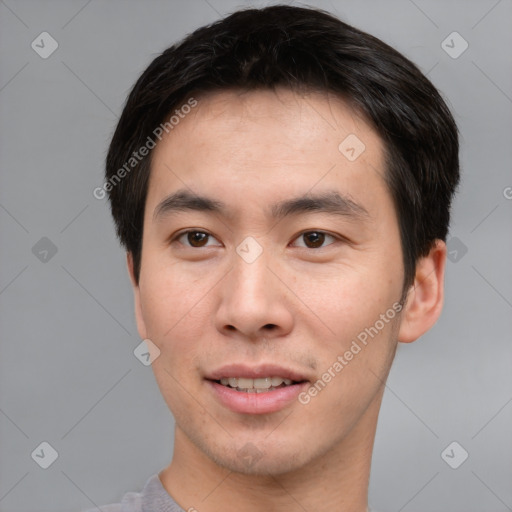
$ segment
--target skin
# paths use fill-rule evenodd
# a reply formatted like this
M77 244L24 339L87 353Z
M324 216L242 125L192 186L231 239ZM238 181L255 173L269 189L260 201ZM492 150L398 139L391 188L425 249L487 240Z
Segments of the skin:
M399 341L410 343L434 325L442 308L446 247L439 240L428 255L418 261L416 275L403 309L306 405L296 400L278 412L257 415L232 412L218 401L203 377L226 363L274 363L303 372L313 384L348 350L358 334L374 324L402 296L403 268L398 222L391 197L384 181L383 143L370 126L339 99L319 92L302 95L283 89L272 91L225 91L198 98L198 105L155 147L145 212L140 281L135 283L131 254L127 260L134 291L136 317L140 337L151 340L161 352L152 365L159 388L176 421L173 460L159 475L163 485L183 509L203 512L337 510L366 511L371 456L384 386ZM313 211L276 220L266 215L274 203L307 193L319 193L334 189L368 211L362 216L336 215ZM155 217L155 209L166 196L181 189L226 203L230 215L200 211L184 211ZM367 147L355 161L349 161L337 147L350 134L355 134ZM255 238L263 252L253 263L247 263L235 250L247 236ZM210 234L199 246L180 233L188 229ZM259 455L249 463L243 456L250 442ZM329 233L316 247L312 231Z

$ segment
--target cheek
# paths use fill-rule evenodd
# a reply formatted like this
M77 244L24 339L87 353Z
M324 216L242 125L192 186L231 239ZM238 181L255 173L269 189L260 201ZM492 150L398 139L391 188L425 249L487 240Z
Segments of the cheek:
M323 335L337 343L356 337L360 332L374 324L401 296L401 284L400 265L396 266L392 276L386 269L387 265L380 261L367 260L353 265L337 265L327 269L311 267L295 274L293 281L293 291L299 300L295 299L298 308L296 314L304 314L303 318L308 318L307 323L315 322ZM298 324L302 323L298 317Z
M198 348L198 342L208 328L205 323L207 319L205 304L201 299L204 295L201 284L182 276L171 267L163 271L157 271L158 267L147 264L152 270L141 277L141 305L148 336L159 348L161 354L152 364L152 369L161 393L170 409L179 416L186 413L191 407L189 392L195 395L199 392L195 371ZM199 411L196 415L201 416Z
M336 415L338 411L347 418L339 418L340 423L358 417L381 386L391 365L396 347L396 337L399 324L398 316L400 292L399 265L396 276L389 276L384 270L385 266L376 264L359 269L341 270L328 279L301 278L297 283L305 303L310 307L307 313L309 326L308 331L314 342L313 346L318 363L318 385L311 398L313 411L317 414Z
M140 287L142 312L146 326L148 336L160 349L161 355L153 364L153 370L160 386L166 388L164 396L170 397L180 395L179 384L175 378L188 387L198 385L194 378L196 376L197 358L205 347L202 341L212 338L204 334L213 333L214 328L212 306L212 300L216 279L212 272L203 272L200 277L197 272L188 272L178 265L165 266L147 261L147 269L152 269L141 276Z
M204 311L204 300L207 296L207 292L212 289L215 282L211 275L202 272L201 275L176 264L172 265L162 257L146 259L144 271L141 275L140 288L142 312L149 334L160 341L173 337L184 328L186 323L187 329L194 329L195 324L194 320Z
M359 326L355 329L350 326L351 321L339 322L340 331L337 336L332 336L327 347L324 343L324 348L319 366L317 379L301 398L301 403L307 408L307 414L316 422L320 422L326 427L325 435L339 436L350 430L376 397L383 386L392 363L396 347L396 335L399 322L392 309L388 314L387 323L379 318L380 313L367 322L365 327L358 319Z

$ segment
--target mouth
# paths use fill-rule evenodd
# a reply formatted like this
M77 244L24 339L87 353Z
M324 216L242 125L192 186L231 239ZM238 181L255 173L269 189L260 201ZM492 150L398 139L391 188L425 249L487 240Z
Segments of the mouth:
M217 383L235 390L239 392L252 393L264 393L273 391L290 386L303 383L306 380L300 381L294 381L288 378L275 376L252 379L254 378L240 377L223 377L220 379L213 381Z
M244 365L232 365L222 367L208 375L205 379L216 400L223 406L234 412L245 414L263 414L276 412L293 404L302 390L307 386L310 381L305 375L295 371L273 365L261 365L257 367L251 367Z

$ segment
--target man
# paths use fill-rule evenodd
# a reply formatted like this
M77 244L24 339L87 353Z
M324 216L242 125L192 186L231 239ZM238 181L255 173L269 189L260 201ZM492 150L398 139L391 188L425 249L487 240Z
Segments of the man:
M173 462L148 480L141 493L127 493L120 504L103 507L102 511L347 511L366 512L372 449L384 387L399 342L412 342L432 327L441 313L450 203L459 179L457 126L436 89L412 63L387 45L321 11L287 6L243 10L193 33L155 59L138 80L128 98L108 152L104 190L108 192L118 235L126 249L139 334L149 347L156 381L176 421Z

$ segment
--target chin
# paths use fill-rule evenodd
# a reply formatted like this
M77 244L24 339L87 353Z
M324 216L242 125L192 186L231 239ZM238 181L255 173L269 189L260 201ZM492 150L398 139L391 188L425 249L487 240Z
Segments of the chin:
M222 467L232 472L244 475L265 476L278 476L299 470L310 463L316 454L309 451L314 448L311 444L301 442L297 438L294 443L284 440L277 443L264 438L259 439L255 435L253 438L247 437L243 440L238 440L233 443L234 439L226 440L227 444L216 444L212 446L205 445L204 439L196 445L206 456L218 466Z
M237 453L234 458L229 458L222 456L213 460L219 465L227 469L232 472L244 475L265 476L277 476L290 473L301 469L307 462L302 454L299 459L296 453L277 453L274 451L268 455L262 453L259 459L249 460L245 458L240 458Z

